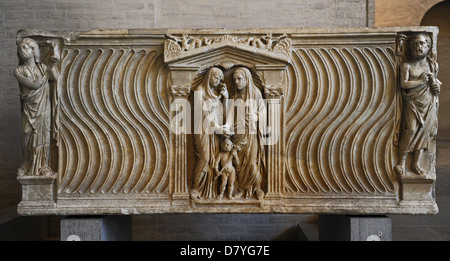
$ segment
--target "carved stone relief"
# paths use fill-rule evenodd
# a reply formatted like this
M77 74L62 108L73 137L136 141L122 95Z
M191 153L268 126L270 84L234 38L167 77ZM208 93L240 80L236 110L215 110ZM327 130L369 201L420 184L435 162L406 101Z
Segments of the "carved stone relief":
M187 34L183 34L180 36L169 34L166 35L169 40L165 42L165 59L175 58L186 52L203 47L211 46L211 47L223 45L229 45L253 48L257 48L263 50L280 54L288 58L290 57L291 45L291 39L285 34L274 37L271 33L260 36L250 36L243 38L237 36L227 35L223 35L216 37L195 37Z
M430 36L426 33L415 33L408 36L399 33L399 46L401 58L400 69L400 85L403 104L402 109L402 123L400 129L399 154L400 160L396 167L397 172L401 175L406 175L406 160L409 153L413 154L412 170L417 174L426 177L429 172L431 165L426 166L421 162L424 152L428 153L437 134L438 123L437 118L438 98L441 82L437 79L438 65L433 55L431 55L432 41Z
M18 67L14 70L14 74L19 84L22 116L23 144L23 154L24 162L19 170L19 175L51 175L52 171L50 167L50 151L51 139L56 142L58 133L57 127L58 123L57 112L56 108L57 102L57 92L55 83L59 77L59 73L54 64L59 62L59 57L53 54L50 60L50 65L41 62L41 54L39 46L37 42L30 38L23 38L17 42L18 57L20 61ZM54 48L55 48L55 42L48 42Z
M18 170L18 179L22 185L23 196L25 200L21 202L22 206L37 204L54 207L54 190L56 175L55 169L57 165L57 149L59 137L59 104L58 83L60 76L58 65L60 61L61 39L53 37L40 36L35 39L26 37L17 40L17 52L19 60L19 65L14 71L14 75L18 82L19 87L22 118L22 142L23 162Z
M399 129L398 151L399 155L399 160L395 168L402 180L403 188L407 191L411 191L403 198L422 199L425 196L432 199L433 189L432 185L435 179L436 151L436 138L438 127L438 118L439 96L441 84L437 77L439 69L436 59L435 46L433 50L433 35L426 32L400 32L397 36L397 52L399 68L399 83L402 101L401 109L402 111ZM418 185L418 180L423 180L425 184L421 184L422 195L417 194L417 189L413 188ZM407 160L410 156L410 166L407 166Z
M437 77L436 48L437 28L431 27L402 28L237 30L94 30L86 33L18 31L19 66L15 72L19 84L23 111L24 162L17 176L23 187L23 199L17 211L22 215L50 214L230 213L267 213L426 214L437 213L434 191L436 173L435 164L438 99L441 84Z
M264 166L265 162L264 138L266 125L266 108L261 91L255 84L250 70L244 67L232 68L229 81L233 82L233 97L230 97L226 85L222 83L224 73L218 67L213 67L208 70L203 82L194 89L197 95L194 99L194 106L200 104L204 119L198 122L200 126L194 126L194 141L197 158L193 181L190 191L191 198L221 198L223 191L222 185L217 185L215 177L222 176L222 182L226 182L226 176L231 175L218 170L218 163L227 172L232 172L232 181L236 181L236 192L228 191L230 199L235 197L240 198L248 198L255 195L257 199L263 199L265 193L262 188L263 179L265 179L266 173ZM226 149L228 144L232 149ZM246 160L239 162L239 158ZM231 184L233 189L235 184ZM225 123L221 126L220 122Z

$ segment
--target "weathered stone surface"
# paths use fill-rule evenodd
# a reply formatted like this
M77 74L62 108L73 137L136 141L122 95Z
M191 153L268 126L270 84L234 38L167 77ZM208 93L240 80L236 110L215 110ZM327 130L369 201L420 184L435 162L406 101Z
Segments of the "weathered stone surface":
M321 215L319 218L319 240L322 241L392 241L392 235L391 220L385 216L354 216L332 215Z
M49 214L129 214L152 213L254 213L425 214L438 213L434 195L438 96L441 83L437 78L436 47L438 29L434 27L409 27L405 28L299 29L274 29L228 30L223 29L95 30L83 33L22 30L16 35L20 43L33 39L39 46L41 73L36 76L42 83L35 86L35 92L45 89L49 94L29 106L49 103L45 114L31 117L24 109L23 122L28 125L29 119L39 119L46 123L44 143L24 146L24 155L30 155L19 171L19 178L25 189L18 211L24 215ZM35 63L22 54L17 73L24 106L30 88L20 76L33 69ZM424 107L406 108L406 104L416 102L409 95L420 86L422 94L415 95L429 103ZM427 49L422 57L412 55L418 42L424 42ZM44 184L27 181L42 177L54 181ZM24 127L24 144L28 144L26 138L36 133ZM46 158L31 172L32 160ZM49 153L45 157L35 156L44 151ZM45 151L38 148L45 143Z
M131 233L132 227L132 221L130 216L125 216L109 215L107 216L96 216L84 217L72 216L61 220L61 241L130 241L132 237Z

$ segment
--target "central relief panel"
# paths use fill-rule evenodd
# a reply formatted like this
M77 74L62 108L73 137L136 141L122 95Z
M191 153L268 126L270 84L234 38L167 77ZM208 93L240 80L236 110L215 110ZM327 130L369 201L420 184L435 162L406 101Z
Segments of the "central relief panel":
M255 195L259 199L264 199L263 182L266 178L265 164L264 135L267 131L266 120L266 106L263 99L261 81L259 89L254 81L250 69L238 66L224 72L218 65L208 69L200 84L193 86L194 98L194 120L193 141L196 159L189 193L192 199L208 199L213 198L222 199L226 189L228 199L245 197L247 199ZM225 74L227 78L226 82L230 83L230 91L225 82Z
M172 118L171 126L175 135L175 194L181 197L189 195L193 206L227 205L231 204L261 206L265 197L281 197L283 165L279 155L282 151L281 119L281 98L286 87L286 70L291 58L291 40L286 34L274 35L270 34L246 37L229 35L206 37L197 37L184 34L180 36L169 35L165 43L165 59L171 73L172 83L171 87L174 97L173 108L175 112ZM183 177L187 169L187 188L183 187ZM181 187L177 186L178 181L182 182Z

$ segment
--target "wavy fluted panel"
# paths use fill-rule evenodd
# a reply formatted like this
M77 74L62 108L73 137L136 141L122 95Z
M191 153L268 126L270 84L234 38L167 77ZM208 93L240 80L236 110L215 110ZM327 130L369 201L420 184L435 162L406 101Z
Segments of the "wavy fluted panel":
M396 97L393 52L390 48L299 48L293 52L293 66L288 72L288 86L285 96L285 130L286 150L289 156L286 163L285 191L295 193L352 193L385 194L394 192L394 184L393 163L390 159L393 153L393 141L396 107Z
M168 74L163 65L161 52L149 49L132 50L128 49L110 49L69 49L64 52L62 64L63 75L61 97L61 132L59 193L71 194L120 193L130 194L151 193L162 193L167 191L169 182L169 142L169 108L166 90Z

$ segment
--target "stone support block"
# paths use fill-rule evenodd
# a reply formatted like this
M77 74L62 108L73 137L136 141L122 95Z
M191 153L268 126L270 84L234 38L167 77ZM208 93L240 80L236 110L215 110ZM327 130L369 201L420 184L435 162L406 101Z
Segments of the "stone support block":
M319 241L392 241L392 227L390 218L386 216L357 216L335 215L319 215Z
M61 233L60 237L61 241L132 241L132 217L127 215L123 216L70 216L61 220Z

